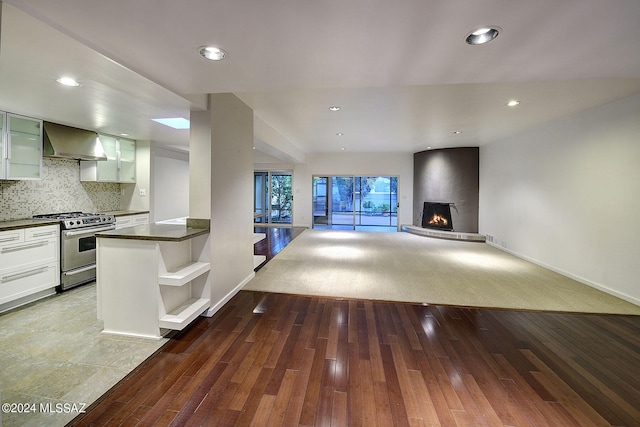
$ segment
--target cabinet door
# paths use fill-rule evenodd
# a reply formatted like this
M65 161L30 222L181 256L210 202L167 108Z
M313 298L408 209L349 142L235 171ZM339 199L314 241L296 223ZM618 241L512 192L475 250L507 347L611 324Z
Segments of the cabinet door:
M136 167L135 159L136 161L135 152L136 146L135 141L123 139L119 139L119 155L120 160L119 164L120 168L119 173L119 182L128 183L135 183L136 179Z
M5 148L6 144L5 143L5 118L6 114L4 112L0 112L0 179L3 179L5 176L4 172L5 168L5 161L6 157Z
M117 139L113 137L104 135L99 135L99 139L102 144L107 156L107 161L97 161L97 181L117 182L118 165L117 144Z
M8 114L7 127L8 140L7 147L8 152L7 179L41 179L42 151L42 121L25 117Z

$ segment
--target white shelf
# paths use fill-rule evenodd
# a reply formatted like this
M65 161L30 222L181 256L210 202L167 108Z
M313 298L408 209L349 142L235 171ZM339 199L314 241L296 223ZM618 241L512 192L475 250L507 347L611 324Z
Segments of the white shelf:
M266 260L266 256L262 255L254 255L254 269L256 268Z
M194 262L181 267L177 270L172 272L167 272L159 276L158 281L159 285L172 286L182 286L199 276L209 271L210 269L210 263L206 262Z
M264 233L254 233L254 240L253 242L254 244L259 242L262 240L266 239L266 234Z
M162 328L174 330L181 330L194 320L210 306L210 299L206 298L194 298L187 301L183 304L160 318L159 323L159 327Z

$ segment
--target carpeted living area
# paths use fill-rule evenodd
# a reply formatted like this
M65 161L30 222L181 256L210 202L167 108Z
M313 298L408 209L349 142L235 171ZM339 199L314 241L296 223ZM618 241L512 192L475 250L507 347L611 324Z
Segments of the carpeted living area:
M306 230L263 267L243 289L248 290L309 295L476 307L575 312L640 315L640 307L497 249L485 243L455 241L418 236L407 233L372 233L349 231Z

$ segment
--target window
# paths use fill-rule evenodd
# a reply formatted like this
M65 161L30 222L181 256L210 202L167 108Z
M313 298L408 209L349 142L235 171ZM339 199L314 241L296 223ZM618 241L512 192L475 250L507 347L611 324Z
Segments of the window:
M254 171L254 212L256 213L255 222L259 223L282 224L292 224L293 195L292 186L292 173L289 171Z
M369 231L397 231L397 184L398 178L390 176L313 176L313 227L320 229L343 229Z

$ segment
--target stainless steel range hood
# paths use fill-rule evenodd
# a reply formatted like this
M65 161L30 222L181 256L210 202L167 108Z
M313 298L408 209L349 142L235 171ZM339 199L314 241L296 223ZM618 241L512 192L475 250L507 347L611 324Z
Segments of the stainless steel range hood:
M96 160L107 161L107 156L96 132L76 128L48 122L44 122L44 146L43 155L47 157L76 159L83 160Z

